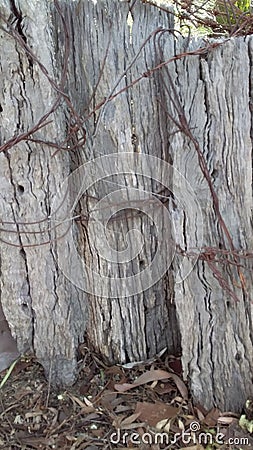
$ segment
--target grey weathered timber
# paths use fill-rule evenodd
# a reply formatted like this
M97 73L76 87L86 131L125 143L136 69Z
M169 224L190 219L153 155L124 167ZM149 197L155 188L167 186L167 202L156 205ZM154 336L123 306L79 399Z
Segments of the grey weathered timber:
M156 64L156 58L153 53L153 43L148 44L145 49L146 63L141 52L138 60L137 69L125 69L131 64L144 41L154 30L160 27L168 28L173 25L170 15L162 14L156 9L137 8L137 21L133 23L132 36L129 24L129 6L128 2L114 3L109 0L100 2L79 2L78 13L72 10L72 19L75 24L71 29L73 43L75 50L71 55L69 67L69 94L78 112L84 116L105 98L129 84L140 74ZM167 276L151 289L135 296L121 299L109 299L90 296L89 301L90 318L87 329L89 339L99 351L111 361L118 362L139 361L154 355L166 346L171 353L177 352L180 348L179 336L173 300L172 278ZM137 97L130 90L116 98L112 103L108 103L86 124L87 134L87 142L81 154L82 161L116 152L137 152L141 144L141 151L166 159L164 137L156 130L159 119L159 111L156 106L157 87L148 79L139 84ZM86 230L82 252L89 264L96 271L102 270L104 274L112 273L116 277L122 277L124 273L140 271L142 262L145 267L151 260L154 249L149 244L151 232L151 224L145 217L133 219L127 212L121 220L112 221L106 230L112 247L121 250L125 247L125 234L134 227L141 229L148 242L143 254L139 256L135 262L123 267L118 264L104 264L104 260L90 251L89 236ZM130 177L118 175L113 178L113 183L101 181L87 193L99 199L123 186L133 186L133 181ZM106 53L107 45L109 49L101 79L89 109L85 110L88 100L92 95L100 75ZM149 192L153 189L150 180L138 177L139 187ZM145 104L144 128L138 134L136 143L135 131L144 113L141 109ZM85 198L82 207L86 214L90 209L94 208L94 201ZM159 127L165 129L167 123L161 122ZM151 108L146 108L147 98Z
M86 333L89 343L109 361L122 363L147 359L166 347L170 353L178 353L181 347L184 376L188 381L194 400L207 408L217 406L223 409L240 410L246 398L253 394L252 377L252 258L241 259L244 291L235 264L213 263L240 301L235 300L221 285L204 259L199 260L190 274L180 283L176 283L179 266L186 257L176 256L170 269L153 287L136 295L110 299L83 292L65 278L57 263L59 247L64 248L64 260L71 258L66 237L54 243L47 220L36 225L23 226L21 222L47 219L51 215L57 190L69 173L96 157L123 152L153 155L169 163L186 178L195 192L202 211L202 222L191 231L182 207L185 193L182 187L182 198L175 198L158 183L144 176L116 175L107 180L100 180L81 197L73 213L85 219L77 223L75 230L79 253L93 270L113 278L136 273L149 265L156 250L155 230L147 216L134 213L129 206L107 223L107 239L113 249L125 250L127 232L134 228L141 230L146 242L143 252L128 264L107 263L92 246L87 219L99 200L125 186L152 192L168 206L174 224L169 231L176 242L187 253L197 252L200 247L229 248L229 243L222 237L209 187L201 171L193 143L172 120L181 121L180 111L184 112L193 136L198 142L219 199L220 211L230 233L236 250L252 252L252 137L251 133L252 37L231 39L201 55L183 57L154 72L148 71L176 55L205 46L203 41L178 38L168 31L174 26L170 15L149 5L137 1L130 15L128 1L97 0L58 2L69 30L70 46L67 80L63 89L86 128L86 145L73 152L60 151L53 157L55 149L45 144L23 141L0 155L1 211L4 221L16 224L3 224L1 238L12 245L1 244L1 304L20 351L34 350L53 382L72 383L76 375L76 349ZM31 64L21 47L1 30L1 67L4 74L0 81L1 125L1 143L31 128L50 109L58 94L35 62ZM24 36L39 60L44 64L52 78L59 84L64 63L64 34L61 19L53 3L19 0L16 4L21 13ZM34 134L37 139L61 143L66 137L70 111L62 99L59 107L49 118L52 122ZM4 1L0 11L7 19L10 15L9 2ZM133 84L130 88L108 102L111 94ZM68 192L63 207L64 212L72 202ZM171 170L168 175L176 189L175 171ZM45 231L40 235L24 234L30 230ZM203 226L203 240L199 239L198 230ZM104 105L93 113L94 108L105 99ZM51 241L50 245L25 246ZM146 73L137 84L132 83ZM102 250L107 243L99 242Z
M241 251L252 252L253 243L252 222L252 116L251 107L252 83L252 37L232 39L213 51L205 58L194 57L178 61L171 70L189 123L205 157L214 187L219 199L220 210L232 237L235 248ZM252 274L253 262L252 255L250 259L241 259L240 263L247 268L241 272L245 275L245 293L242 292L239 276L233 265L225 264L215 264L238 297L238 303L222 288L205 262L199 261L191 275L175 291L175 298L180 326L184 370L188 377L195 400L208 407L212 404L228 409L240 409L246 397L252 395L252 304L253 292ZM199 169L196 154L192 146L186 138L179 134L171 140L173 164L188 179L196 192L203 210L204 228L203 246L222 247L222 241L209 190ZM200 46L200 42L192 42L190 50ZM182 50L180 43L176 51ZM230 244L225 240L228 249Z
M73 383L76 375L76 350L79 342L83 337L86 319L84 294L68 282L57 268L57 244L33 246L51 241L48 229L48 221L55 193L70 170L69 155L65 152L53 156L55 149L45 145L27 141L23 141L8 151L0 153L0 169L1 191L0 198L1 216L5 223L2 227L1 239L8 244L1 243L1 303L7 320L21 352L33 350L44 366L48 375L53 382ZM48 112L57 98L57 93L35 62L28 58L21 46L1 29L0 35L1 55L0 101L2 110L1 117L1 145L13 137L25 132L38 123L42 116ZM60 74L56 66L54 35L50 2L42 2L22 0L16 3L17 11L21 14L22 36L53 79L59 84ZM65 139L65 122L64 113L61 107L47 119L53 121L36 133L36 138L47 141L60 142ZM1 3L1 14L12 23L15 29L19 32L18 21L7 0ZM28 223L40 221L36 226ZM26 232L36 231L35 235ZM1 25L6 28L2 20Z

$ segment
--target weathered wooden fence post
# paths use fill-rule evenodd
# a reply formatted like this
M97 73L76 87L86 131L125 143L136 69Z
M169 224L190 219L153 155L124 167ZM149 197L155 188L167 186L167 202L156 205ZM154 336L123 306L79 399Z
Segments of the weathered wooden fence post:
M76 368L76 350L79 340L83 339L86 320L86 310L83 292L75 288L58 270L57 259L57 243L52 242L48 222L55 193L70 171L70 159L67 152L57 153L54 158L55 147L50 147L46 142L61 143L65 138L66 119L61 103L61 96L57 90L65 89L66 79L64 69L56 67L54 32L49 1L39 4L35 1L6 2L1 2L1 61L2 75L0 80L1 128L0 176L1 184L0 204L3 223L1 227L1 301L4 312L20 351L34 350L54 382L74 383ZM34 133L29 132L34 127ZM64 257L68 258L68 251Z
M1 304L20 349L33 348L54 381L72 383L75 377L77 346L86 333L90 343L113 363L147 359L166 347L170 353L182 350L184 374L189 381L194 400L209 408L214 405L224 409L239 410L247 397L253 393L251 374L253 368L252 347L252 258L245 257L252 249L252 146L250 105L252 38L235 38L214 48L199 40L189 41L172 35L173 21L169 13L138 1L130 11L130 2L105 0L43 4L34 23L35 1L20 0L11 12L8 2L4 2L1 11L4 26L11 35L1 31L2 53L0 59L5 75L1 82L2 150L8 140L32 129L48 111L52 113L44 120L52 122L28 135L0 153L2 229L1 260ZM172 264L155 284L150 283L161 269L151 265L162 239L169 257L177 250ZM70 244L64 218L69 220L68 211L76 218L74 237L79 255L92 272L86 279ZM133 290L133 282L123 281L115 296L115 279L123 279L143 272L151 267L142 289ZM62 182L79 167L71 179L72 185L55 216L55 201ZM135 247L142 250L127 261L122 259L128 248L134 252ZM106 157L103 164L81 166L101 156ZM157 201L172 219L165 223L166 212L157 215ZM139 236L127 232L135 228L142 232L144 247ZM53 219L61 217L63 227ZM65 237L55 240L64 229ZM23 226L26 221L40 223ZM107 226L105 236L100 224ZM87 181L88 186L85 194L82 189Z
M171 141L173 164L190 182L197 195L202 208L204 221L203 254L192 273L182 284L177 286L175 299L180 326L184 370L188 377L195 400L208 407L213 404L229 409L239 410L247 397L251 395L253 390L252 379L252 300L253 296L252 271L253 266L252 251L253 244L252 223L252 114L250 104L252 93L252 36L231 39L208 53L204 57L196 56L177 61L171 71L187 119L193 134L200 146L219 204L219 210L230 234L229 238L221 226L209 187L199 168L199 162L193 143L181 134L175 135ZM205 44L199 41L191 43L189 51ZM181 52L180 43L175 52ZM241 256L238 260L235 255Z

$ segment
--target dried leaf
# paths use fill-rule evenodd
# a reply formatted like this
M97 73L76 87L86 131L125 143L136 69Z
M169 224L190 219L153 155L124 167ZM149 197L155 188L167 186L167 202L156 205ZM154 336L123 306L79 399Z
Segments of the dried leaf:
M136 380L134 384L136 384L140 385L145 384L149 382L156 381L169 378L171 377L171 374L168 372L163 370L157 369L159 370L151 370L144 373L139 377Z
M139 365L144 364L144 361L135 361L137 362L133 362L127 363L122 365L123 368L128 369L132 369L137 366L141 366Z
M96 413L93 413L89 414L83 418L83 423L86 423L91 422L91 423L100 418L100 415Z
M75 403L79 405L82 409L82 412L86 412L89 413L95 411L95 409L91 402L85 397L84 398L84 402L79 399L78 397L73 395L74 394L67 393L68 397Z
M175 387L174 387L169 383L160 383L156 386L155 386L154 390L157 394L161 395L175 391Z
M176 408L161 402L154 403L142 402L137 402L136 406L135 413L139 413L139 419L145 422L151 426L155 427L158 422L165 419L169 419L176 416L179 412L179 408Z
M171 431L171 419L165 419L160 421L156 424L156 428L158 431L162 431L168 433Z
M94 412L96 410L92 407L86 406L84 407L82 407L79 413L81 414L79 415L83 415L87 416L86 415Z
M131 415L121 421L121 424L122 426L132 424L140 415L140 413L135 413Z
M215 408L212 408L212 409L206 416L203 421L204 424L210 427L213 427L217 425L217 422L220 415L220 413L219 409Z
M86 405L90 407L94 407L92 403L92 402L89 401L87 397L84 397L84 401Z
M180 377L175 374L171 373L170 376L170 378L172 378L177 387L177 388L184 400L187 400L188 398L188 392L187 388L185 384L181 379Z
M136 379L134 383L130 384L131 383L115 384L115 386L114 386L117 391L121 392L125 392L136 387L150 382L172 378L178 389L183 398L186 399L188 398L188 392L186 387L184 383L176 374L170 373L166 371L158 369L159 370L151 370L147 372L146 372Z
M142 427L146 425L146 423L145 422L141 423L137 422L133 422L135 423L132 423L128 425L124 425L120 426L120 429L123 430L134 430L132 429L136 430L139 429L140 426L142 426Z
M198 403L197 405L196 403L196 409L197 407L200 412L201 410L201 412L205 417L208 413L208 409L207 411L203 406Z
M195 409L196 411L196 415L198 420L201 421L205 418L204 414L200 411L200 409L196 407Z
M236 421L238 421L233 417L220 417L219 416L218 421L219 424L228 425Z
M118 398L116 397L120 394L115 393L115 391L114 391L107 390L103 392L100 399L100 403L102 406L110 411L112 411L115 407L118 404L114 401Z
M121 383L123 384L115 384L114 386L115 390L116 390L120 392L125 392L136 387L136 386L140 386L139 385L126 383Z
M120 404L115 408L114 412L118 414L119 413L124 413L130 411L132 411L132 407L126 405L122 405Z
M115 389L119 391L124 392L134 388L141 385L157 380L164 379L168 378L168 373L164 371L160 370L153 370L146 372L136 379L134 383L130 384L131 383L115 384Z
M179 417L178 422L178 426L180 430L184 431L185 429L185 427L183 422Z
M169 368L173 370L176 374L180 376L182 373L182 364L180 359L176 359L174 360L169 362Z
M106 367L105 373L108 374L115 375L119 375L120 377L125 376L123 371L121 367L115 365L107 368Z
M162 349L158 354L151 358L146 360L132 362L124 364L121 367L128 369L131 369L137 366L144 365L149 365L156 361L159 358L166 352L167 348L168 347L166 347Z

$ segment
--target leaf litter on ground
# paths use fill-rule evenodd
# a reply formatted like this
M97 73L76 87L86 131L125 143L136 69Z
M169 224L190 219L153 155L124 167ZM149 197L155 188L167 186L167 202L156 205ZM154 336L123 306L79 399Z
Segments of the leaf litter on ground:
M28 355L20 359L12 370L11 374L5 377L6 370L0 374L5 381L0 392L0 449L16 450L45 449L94 450L99 449L149 448L155 450L166 448L174 450L185 448L189 450L202 450L204 447L193 442L186 444L179 438L171 445L174 436L188 430L192 422L196 422L200 425L197 433L212 431L213 434L219 428L227 439L232 436L249 436L252 447L233 446L233 450L241 448L253 448L253 440L250 435L240 428L237 415L227 412L221 413L217 408L207 412L201 405L193 406L188 392L187 385L182 379L180 358L170 357L166 355L146 363L134 364L129 368L120 366L109 366L95 354L85 348L85 357L80 359L78 380L73 387L64 390L52 388L46 380L42 368L33 356ZM167 444L144 444L141 439L148 433L153 436L157 433L165 433L168 437ZM110 437L116 432L122 437L127 432L126 441L119 441L116 448ZM131 443L131 433L137 433L140 443L135 445ZM225 444L212 448L223 450L232 448ZM206 446L206 450L211 450L210 446ZM174 372L173 367L177 369L177 373Z

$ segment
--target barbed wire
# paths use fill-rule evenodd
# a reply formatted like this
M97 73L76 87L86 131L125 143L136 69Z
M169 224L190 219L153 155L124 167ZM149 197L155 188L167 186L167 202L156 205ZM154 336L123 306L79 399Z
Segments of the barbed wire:
M184 51L164 61L161 39L166 33L173 34L182 32L178 30L158 28L149 34L132 60L116 82L108 95L97 104L94 104L97 90L101 81L112 40L110 33L96 84L87 104L87 113L84 118L79 115L65 91L66 87L70 52L70 32L69 25L66 21L58 0L54 0L55 8L61 20L64 38L64 49L62 70L59 84L54 80L45 67L28 45L22 35L9 20L0 12L0 19L5 26L1 25L0 29L12 37L25 53L39 68L49 82L56 95L53 105L28 131L12 137L0 146L0 152L7 152L22 141L42 144L47 147L55 149L52 158L61 151L76 152L84 147L87 138L86 134L85 123L99 111L99 115L96 124L93 138L95 137L103 114L107 104L137 84L145 78L149 78L155 73L160 73L164 89L175 110L173 115L160 101L160 106L179 131L185 135L192 144L196 152L200 169L207 183L212 198L214 211L219 225L219 232L223 248L205 246L201 248L184 250L176 242L176 252L183 257L195 258L197 254L199 260L206 262L220 285L235 301L239 299L216 265L227 265L235 267L238 275L240 289L246 294L246 286L242 269L248 270L243 261L253 258L253 252L236 248L231 235L220 211L219 200L214 188L202 150L190 127L169 70L170 63L179 60L195 56L205 56L224 44L233 36L246 35L253 32L253 16L251 10L243 11L238 7L238 2L230 0L220 0L213 2L204 2L185 0L173 2L175 12L171 6L166 7L154 1L142 0L129 2L129 10L133 14L137 4L149 5L174 15L180 23L181 28L185 27L191 32L201 26L205 28L211 38L219 34L223 36L223 41L214 41L206 40L205 45L193 50ZM50 233L61 225L52 223L49 215L42 219L32 222L7 221L1 220L0 232L20 235L41 235L45 233ZM61 143L53 142L36 137L36 132L53 123L52 116L64 101L69 115L66 134L66 138ZM156 53L160 62L122 88L116 90L120 82L132 67L148 43L153 40ZM69 228L55 240L64 238L69 230L73 221L82 223L93 219L88 214L78 214L66 219L69 223ZM24 248L45 245L51 245L54 240L51 236L45 242L27 244L10 242L1 238L1 241L11 246ZM123 214L117 215L110 220L121 220L135 217L131 211L131 215ZM45 225L45 229L33 230L26 230L21 228L34 225ZM16 231L8 227L15 226ZM152 193L158 197L160 193ZM229 248L225 248L227 241Z

